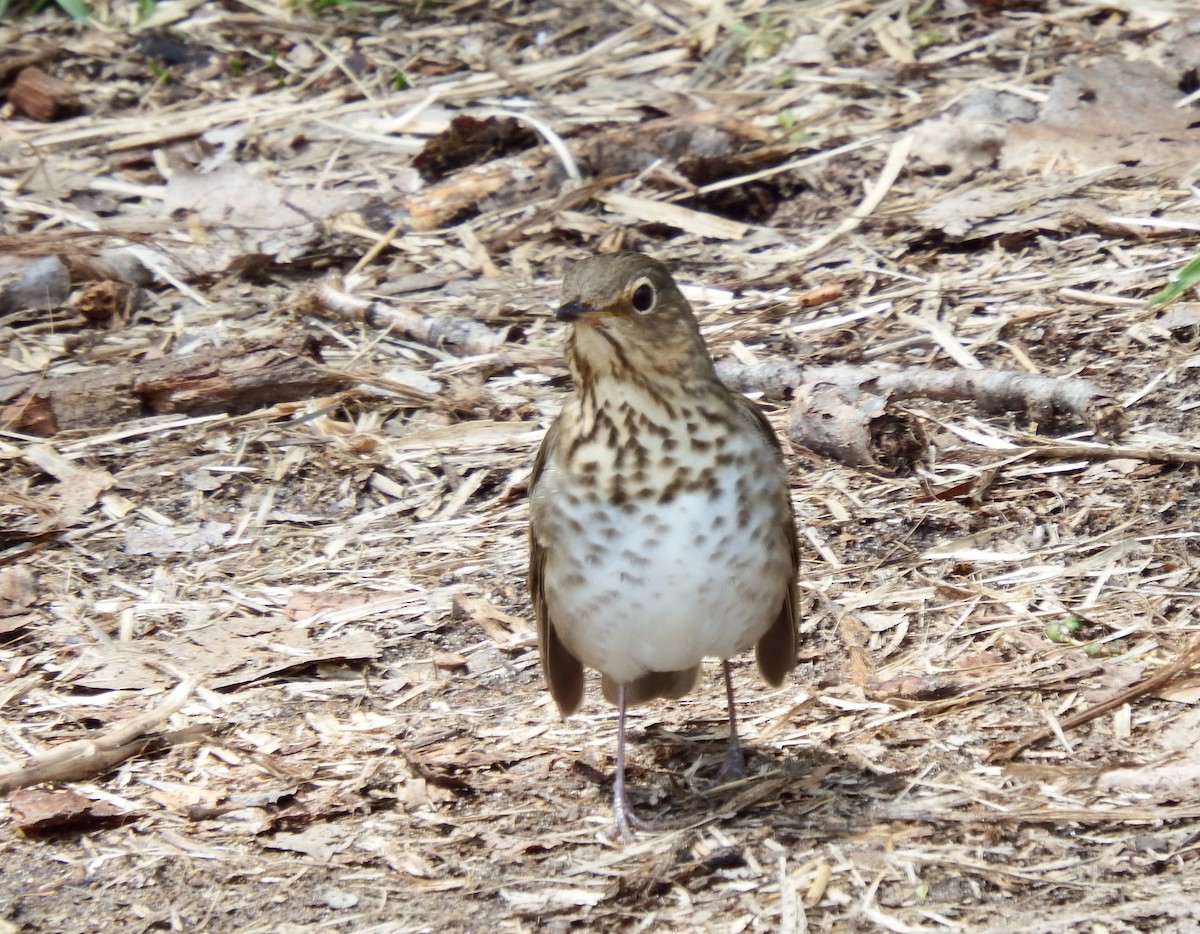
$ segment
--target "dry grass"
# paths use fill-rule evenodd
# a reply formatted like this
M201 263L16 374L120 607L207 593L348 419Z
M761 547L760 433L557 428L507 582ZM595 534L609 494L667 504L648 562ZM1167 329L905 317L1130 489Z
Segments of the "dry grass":
M58 49L54 71L80 89L84 113L51 126L15 119L0 127L0 233L12 247L82 257L130 244L157 277L134 310L97 325L72 307L0 317L1 371L60 373L303 331L322 337L326 364L356 375L356 389L240 414L154 415L42 439L0 433L0 574L20 624L0 625L0 771L79 740L101 739L168 701L179 708L133 732L160 738L103 772L100 742L58 806L12 793L0 806L0 930L385 931L512 929L1131 932L1195 928L1197 676L1152 679L1194 645L1200 583L1199 362L1194 305L1163 312L1145 302L1194 252L1194 168L1029 174L961 163L935 172L919 134L981 87L1044 103L1062 70L1099 61L1147 60L1179 75L1200 38L1191 3L1109 4L726 3L486 4L309 17L267 4L159 6L157 27L79 32L54 15L0 28L0 46ZM848 469L796 449L788 456L804 546L802 666L790 685L768 691L737 663L750 777L711 791L724 737L722 694L711 681L686 701L642 707L634 717L631 778L638 807L664 828L623 849L603 844L616 718L593 691L581 715L561 722L541 685L524 584L525 487L534 450L566 387L547 310L570 259L615 245L655 252L693 286L714 355L892 366L979 364L1093 380L1124 402L1130 427L1118 452L952 404L915 404L937 457L912 477ZM565 188L484 196L466 217L417 233L407 220L425 192L410 162L453 113L528 110L577 154L592 136L651 116L684 117L700 104L719 108L791 151L780 171L697 194L667 161L582 193ZM347 272L373 250L344 286L427 316L471 316L512 337L512 349L462 355L336 318L311 302L329 270ZM229 177L234 202L211 214L208 188L178 210L181 178L223 155L256 178ZM1042 728L1048 736L1002 762L1004 745ZM35 803L63 822L41 834L28 812ZM1115 697L1111 710L1073 726L1073 717ZM833 283L833 299L808 307L802 297ZM1045 632L1073 619L1080 627L1062 643ZM252 191L263 197L247 218L236 211Z

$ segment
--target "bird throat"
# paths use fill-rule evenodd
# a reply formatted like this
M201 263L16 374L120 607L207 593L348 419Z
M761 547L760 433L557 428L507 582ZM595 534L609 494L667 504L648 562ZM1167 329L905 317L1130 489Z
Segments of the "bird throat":
M635 368L619 355L594 364L569 345L568 358L576 383L576 393L567 405L575 410L564 421L563 468L595 498L620 506L636 500L666 503L682 492L708 491L715 489L718 472L738 456L728 447L745 430L729 392L717 379L708 358L683 380L677 372L667 377L649 368Z

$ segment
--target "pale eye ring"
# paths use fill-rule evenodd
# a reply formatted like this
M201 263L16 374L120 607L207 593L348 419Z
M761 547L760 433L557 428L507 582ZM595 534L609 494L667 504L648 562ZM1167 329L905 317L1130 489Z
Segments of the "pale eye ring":
M631 293L630 302L635 311L641 314L646 314L653 310L657 297L654 287L648 280L642 279Z

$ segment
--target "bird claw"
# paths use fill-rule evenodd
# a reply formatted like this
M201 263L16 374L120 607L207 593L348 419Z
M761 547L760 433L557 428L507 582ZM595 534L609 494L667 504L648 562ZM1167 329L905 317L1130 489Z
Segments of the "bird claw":
M740 747L731 744L728 749L723 763L716 776L714 787L741 780L745 777L745 758Z
M613 823L605 835L608 841L614 843L630 843L636 840L636 831L654 832L658 829L654 824L638 817L634 812L626 795L614 796L613 811Z

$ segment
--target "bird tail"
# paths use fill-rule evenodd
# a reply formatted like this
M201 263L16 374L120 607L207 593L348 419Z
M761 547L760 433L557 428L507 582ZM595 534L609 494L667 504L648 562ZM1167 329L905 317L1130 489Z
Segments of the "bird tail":
M658 698L676 699L688 694L696 685L701 675L701 665L682 670L661 672L650 672L626 685L627 704L634 705ZM602 675L601 683L604 697L611 703L617 704L618 684L606 675Z

